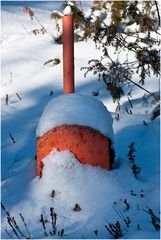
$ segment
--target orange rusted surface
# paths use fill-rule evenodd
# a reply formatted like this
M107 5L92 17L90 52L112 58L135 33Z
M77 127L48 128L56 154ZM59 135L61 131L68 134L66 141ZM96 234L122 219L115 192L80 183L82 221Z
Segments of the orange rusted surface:
M89 127L74 125L62 125L45 133L43 136L37 139L37 175L41 177L42 165L41 161L55 148L60 151L67 150L71 151L81 163L85 164L89 164L93 166L99 166L108 170L112 168L111 163L112 163L111 156L111 144L110 140L103 136L100 132Z
M64 94L73 93L74 93L74 32L73 17L72 15L62 16L63 32L63 78L64 90Z

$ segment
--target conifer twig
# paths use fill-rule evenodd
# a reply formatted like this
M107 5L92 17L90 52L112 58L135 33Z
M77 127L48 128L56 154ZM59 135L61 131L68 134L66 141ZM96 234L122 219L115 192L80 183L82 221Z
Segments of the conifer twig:
M11 239L14 239L14 237L12 237L12 235L8 232L7 227L2 229L4 229L4 230L8 235Z
M160 26L160 15L157 1L155 1L155 4L158 16L158 23L159 21L158 25Z

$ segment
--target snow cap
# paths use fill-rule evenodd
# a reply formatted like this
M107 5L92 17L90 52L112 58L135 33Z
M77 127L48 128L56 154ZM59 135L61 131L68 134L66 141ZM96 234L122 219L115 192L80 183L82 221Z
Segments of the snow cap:
M64 15L72 15L72 11L71 6L67 5L64 10L64 12L63 10Z
M67 4L71 6L74 6L74 2L68 1Z
M111 115L107 109L102 102L98 100L94 97L86 96L75 94L64 94L66 95L61 95L51 100L45 108L39 122L36 132L37 137L41 137L43 135L48 131L64 124L71 125L87 126L97 130L105 136L109 138L113 143L113 137L114 135L112 126L113 122Z

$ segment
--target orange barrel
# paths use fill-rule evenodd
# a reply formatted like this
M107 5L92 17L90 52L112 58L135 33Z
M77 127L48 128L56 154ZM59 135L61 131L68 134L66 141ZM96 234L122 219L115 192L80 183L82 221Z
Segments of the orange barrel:
M60 151L68 150L72 152L79 161L83 164L89 164L93 166L99 166L105 169L111 170L114 158L113 141L113 132L112 123L113 121L111 115L101 101L98 100L93 97L86 96L82 96L77 94L68 94L66 95L62 95L51 100L46 107L40 119L37 130L37 175L41 176L43 167L42 160L55 148Z

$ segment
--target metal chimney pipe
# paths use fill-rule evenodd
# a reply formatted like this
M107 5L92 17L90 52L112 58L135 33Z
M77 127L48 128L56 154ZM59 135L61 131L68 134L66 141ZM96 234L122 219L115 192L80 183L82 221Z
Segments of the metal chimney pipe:
M67 15L62 17L63 29L63 84L64 94L74 93L74 29L73 16L71 15Z

